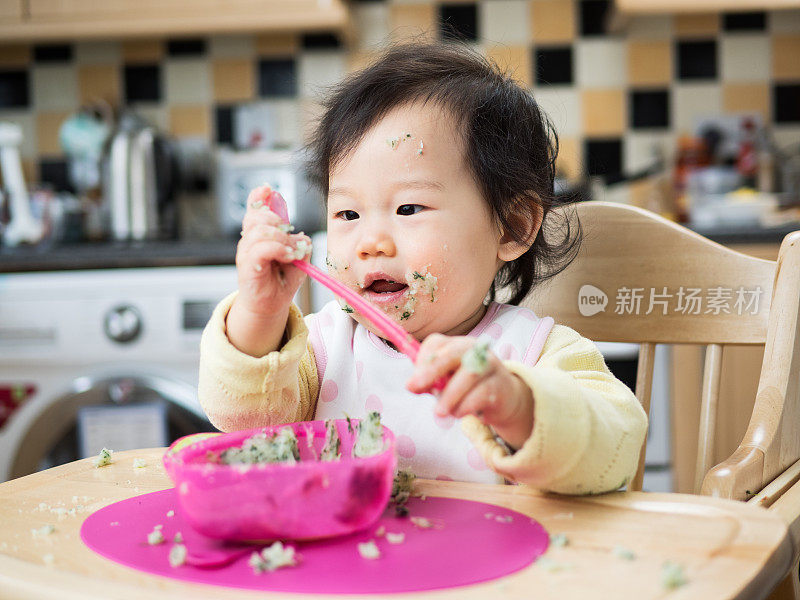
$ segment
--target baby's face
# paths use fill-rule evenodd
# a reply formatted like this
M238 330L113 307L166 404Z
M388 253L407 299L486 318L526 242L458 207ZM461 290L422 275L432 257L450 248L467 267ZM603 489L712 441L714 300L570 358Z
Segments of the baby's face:
M483 316L482 302L500 265L498 254L501 235L464 159L463 146L452 118L445 112L431 105L414 104L398 107L369 130L355 149L331 172L327 216L328 238L328 264L330 273L388 314L419 340L434 332L456 335L466 334ZM376 333L367 321L354 312L353 317Z

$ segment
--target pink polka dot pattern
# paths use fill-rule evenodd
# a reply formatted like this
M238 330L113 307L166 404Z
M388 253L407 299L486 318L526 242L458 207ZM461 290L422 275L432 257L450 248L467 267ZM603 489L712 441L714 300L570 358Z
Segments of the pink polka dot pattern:
M365 402L365 408L367 412L374 411L382 412L383 406L382 402L377 395L372 394L368 396Z
M327 313L323 312L318 314L319 323L321 328L330 328L333 324L333 319L331 315Z
M518 361L520 360L519 353L513 345L509 344L504 344L500 349L498 355L502 360L511 360Z
M474 469L480 471L487 470L488 468L476 448L473 448L468 451L467 456L467 460L470 466Z
M445 475L438 475L434 478L437 480L444 481L453 481L453 478L450 477Z
M338 387L336 383L332 380L328 380L323 383L321 387L320 394L320 400L323 402L330 402L336 399L338 395Z
M364 367L364 363L361 361L356 361L355 366L356 370L357 380L360 381L363 374Z
M455 418L453 416L449 415L442 417L434 414L434 421L437 426L443 429L448 429L453 426L455 422Z
M500 339L503 333L503 329L501 325L495 322L486 327L485 333L491 337L496 340Z
M405 458L412 458L416 453L416 448L412 439L406 435L398 435L395 442L398 455L399 455Z

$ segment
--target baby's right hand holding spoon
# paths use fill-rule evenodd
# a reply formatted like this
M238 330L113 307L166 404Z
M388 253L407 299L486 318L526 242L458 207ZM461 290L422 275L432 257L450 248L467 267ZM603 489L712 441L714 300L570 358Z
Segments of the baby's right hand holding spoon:
M228 338L235 347L249 355L259 357L279 348L287 322L290 304L305 276L303 272L291 264L305 248L310 250L310 239L303 233L291 233L291 226L284 224L280 216L269 209L269 198L273 191L266 185L254 189L248 197L246 214L243 220L242 237L237 246L236 262L239 292L228 314L226 321Z

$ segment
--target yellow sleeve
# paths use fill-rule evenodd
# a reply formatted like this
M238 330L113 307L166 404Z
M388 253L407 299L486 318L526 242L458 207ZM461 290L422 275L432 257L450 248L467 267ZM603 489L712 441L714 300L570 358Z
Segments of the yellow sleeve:
M281 349L258 359L243 353L231 344L226 334L226 317L236 295L236 291L218 303L202 335L200 349L200 365L198 395L200 403L212 424L223 432L313 419L318 393L318 379L314 354L308 339L308 330L298 308L292 304L284 337L286 341Z
M538 362L532 367L509 361L503 364L529 385L534 396L534 424L532 434L519 450L511 454L496 440L493 431L473 416L462 418L462 427L489 466L509 480L527 484L543 490L566 494L592 494L616 490L631 479L637 468L639 455L647 430L647 417L639 402L629 388L611 374L595 344L568 327L556 325L548 337Z

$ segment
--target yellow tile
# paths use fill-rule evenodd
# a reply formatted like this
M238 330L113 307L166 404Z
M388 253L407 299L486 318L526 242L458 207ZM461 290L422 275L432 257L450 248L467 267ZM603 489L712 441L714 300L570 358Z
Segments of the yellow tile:
M299 42L297 34L285 33L283 34L270 34L258 35L255 40L256 54L262 57L287 56L295 54L299 48Z
M128 64L135 64L159 62L165 57L165 46L163 40L158 39L156 40L127 40L122 42L122 51L123 61Z
M559 150L556 162L556 170L558 174L574 180L580 177L582 172L580 153L580 141L574 138L559 137Z
M647 208L651 206L653 197L658 191L655 178L645 178L639 180L633 181L629 184L630 200L632 205L642 208Z
M394 41L407 40L432 41L438 38L436 10L434 4L391 4L389 17L390 39Z
M532 63L530 50L525 46L491 46L486 52L486 57L496 62L499 67L505 72L509 74L519 83L527 87L532 86Z
M720 26L719 14L715 13L699 13L697 14L682 14L676 15L674 24L675 30L676 37L689 37L715 35L719 32Z
M531 30L533 37L533 42L537 44L557 42L572 42L576 34L575 17L575 3L570 0L532 0L531 7Z
M583 133L588 136L620 135L624 132L626 125L626 107L624 91L620 89L586 89L581 92L582 115L583 121Z
M770 113L769 88L767 83L746 83L738 84L728 83L723 86L723 109L726 113L753 112L760 114L766 123L770 121Z
M79 90L79 102L84 104L98 100L105 100L114 106L120 103L121 91L120 69L115 65L87 65L78 67L77 71Z
M774 79L796 79L800 78L800 35L774 35L772 42L772 75Z
M181 137L198 136L210 139L211 126L210 111L210 107L205 105L193 106L189 105L170 107L169 114L170 132L177 137Z
M252 60L245 58L243 59L219 59L212 62L213 94L214 100L218 102L231 102L252 100L255 96L255 66Z
M31 63L32 59L31 46L24 44L16 44L12 45L0 45L0 67L26 67Z
M672 80L672 46L670 41L664 40L649 41L645 40L631 40L628 45L628 80L631 85L650 85L669 84Z
M359 50L351 52L347 55L347 69L348 73L359 71L372 64L381 54L380 52Z
M60 146L59 139L59 131L62 124L71 114L67 111L59 111L57 112L43 112L36 115L37 151L40 156L62 156L63 152Z

